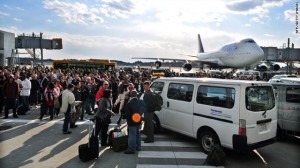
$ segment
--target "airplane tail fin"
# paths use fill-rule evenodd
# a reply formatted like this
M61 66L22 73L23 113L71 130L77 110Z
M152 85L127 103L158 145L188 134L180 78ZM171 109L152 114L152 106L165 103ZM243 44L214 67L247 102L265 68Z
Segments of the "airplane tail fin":
M199 44L198 48L199 46L199 51L197 52L201 53L204 53L204 50L201 39L200 34L198 34L198 46Z

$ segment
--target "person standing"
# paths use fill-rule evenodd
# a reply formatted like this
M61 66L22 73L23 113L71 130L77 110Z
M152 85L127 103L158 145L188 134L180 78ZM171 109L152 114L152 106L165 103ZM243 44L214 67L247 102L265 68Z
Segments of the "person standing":
M101 146L107 146L107 133L109 125L111 122L111 116L113 116L116 114L111 110L112 108L112 104L111 100L112 96L111 90L108 89L104 90L104 91L100 101L100 106L98 110L95 115L95 121L96 119L95 126L95 135L97 138L101 130ZM91 138L92 140L95 138L93 134Z
M141 116L144 112L146 108L144 101L137 98L137 91L134 90L130 92L130 96L131 98L125 108L125 116L127 121L128 127L128 150L123 153L128 154L134 154L136 150L139 151L141 150L141 135L139 130L141 123Z
M104 81L102 87L100 87L96 94L96 101L99 109L100 103L100 101L103 95L105 90L108 89L109 89L109 82L108 81Z
M29 100L30 98L30 105L33 105L34 108L36 108L36 106L38 103L38 93L40 86L40 84L38 80L37 81L37 76L35 73L33 76L32 74L32 79L30 80L31 84L30 96Z
M147 137L144 139L144 143L150 143L154 142L154 127L152 122L154 114L155 108L155 99L154 95L150 89L150 83L151 82L147 81L143 83L144 94L142 94L140 98L145 101L146 106L146 110L144 114L144 122L145 120L144 129L143 131Z
M45 112L46 114L49 109L50 119L51 120L53 120L54 114L54 100L58 95L57 96L57 92L54 91L54 86L53 82L50 82L49 81L48 86L45 90L44 95L45 99L45 103L44 110L41 110L41 115L39 119L42 120L44 115L45 115Z
M0 113L2 113L4 102L3 88L5 81L6 80L3 72L0 72Z
M80 108L82 108L80 104L76 106L75 107L75 112L70 116L72 116L71 119L70 128L75 128L78 126L75 124L77 120L78 120L80 116L82 111L81 111L82 109ZM75 101L81 101L81 83L79 81L75 81L77 82L74 82L75 87L73 93L75 97ZM80 119L83 120L83 119L84 118Z
M120 125L122 119L125 119L124 114L125 110L124 107L125 99L125 95L128 91L127 90L127 86L129 85L124 85L122 88L121 90L120 88L120 92L116 101L114 105L115 108L120 102L119 111L120 116L117 122L118 125Z
M71 107L75 102L75 97L73 93L72 93L74 90L74 85L72 84L68 84L68 86L66 90L62 93L62 105L60 109L61 112L65 114L65 117L63 125L63 134L69 134L73 132L69 131L69 127L71 120Z
M9 109L13 109L13 116L14 118L18 118L18 115L16 113L16 107L17 99L19 95L19 86L14 80L14 75L10 74L9 77L8 81L4 84L3 89L3 96L5 100L5 119L9 118L8 117Z
M25 78L22 82L22 89L20 93L21 98L22 100L22 104L26 109L27 111L26 112L30 110L29 105L29 99L31 87L31 83L29 79L30 77L30 76L28 73Z

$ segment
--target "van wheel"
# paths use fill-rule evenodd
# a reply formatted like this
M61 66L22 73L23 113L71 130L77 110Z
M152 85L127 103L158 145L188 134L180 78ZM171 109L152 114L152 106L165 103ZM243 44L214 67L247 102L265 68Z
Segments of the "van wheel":
M161 127L158 117L154 114L152 122L153 122L154 132L156 134L160 133L161 131Z
M209 130L206 130L201 133L200 133L199 137L200 147L201 148L203 152L207 154L211 152L214 146L218 144L220 145L220 144L219 140L217 136L214 132Z

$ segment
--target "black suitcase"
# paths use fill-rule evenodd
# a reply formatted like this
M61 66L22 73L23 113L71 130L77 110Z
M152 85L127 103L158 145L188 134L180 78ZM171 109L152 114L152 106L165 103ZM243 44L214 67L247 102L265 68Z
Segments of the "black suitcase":
M19 108L18 106L17 113L19 115L26 115L26 113L30 110L28 108L24 106L20 106Z
M116 152L123 151L121 150L126 150L128 146L128 135L126 135L124 131L123 133L122 130L126 125L124 127L120 128L115 128L115 129L110 131L109 134L109 144L112 149Z
M99 142L98 137L95 136L95 130L94 128L93 131L90 131L90 127L89 125L89 142L87 144L83 144L79 145L78 149L79 153L79 157L83 162L92 160L98 158L99 154ZM93 132L93 134L94 136L90 136L91 132ZM90 126L91 124L92 126L92 120Z

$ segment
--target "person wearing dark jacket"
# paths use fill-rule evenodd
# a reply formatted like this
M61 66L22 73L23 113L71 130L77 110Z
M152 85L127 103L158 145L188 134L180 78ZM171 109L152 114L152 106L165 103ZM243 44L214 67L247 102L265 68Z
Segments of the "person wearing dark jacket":
M123 153L128 154L134 154L135 152L135 150L140 151L141 149L141 135L139 131L139 130L141 123L141 116L144 112L146 110L146 106L143 100L138 99L137 96L138 95L136 91L134 90L130 92L130 94L131 98L125 108L125 116L127 121L128 127L128 150Z
M146 105L146 110L144 116L144 131L143 129L144 134L148 137L145 139L144 138L144 143L150 143L154 142L154 129L153 122L152 124L155 108L155 98L150 88L150 83L151 82L147 81L143 83L144 92L141 96L140 98L141 100L142 98Z
M79 118L82 112L81 105L82 104L75 106L75 110L76 110L75 112L71 114L71 117L70 128L75 128L77 127L76 122ZM73 93L75 97L75 101L81 101L81 86L79 82L77 81L75 82L74 83L75 87ZM80 119L83 120L83 119L84 118Z
M103 94L100 100L100 106L96 114L95 115L95 134L97 138L101 130L101 146L107 146L107 133L109 125L111 122L111 116L113 116L116 114L110 109L112 109L112 105L111 98L112 97L111 90L108 89L104 90ZM92 139L94 139L95 138L93 134L91 138Z
M36 75L32 75L32 79L30 80L31 84L30 96L29 100L30 98L30 105L33 105L36 109L36 105L38 104L38 92L40 88L40 84L38 80L37 81L37 77Z
M8 117L9 109L13 109L13 116L14 118L18 118L18 116L16 112L16 106L17 100L19 93L19 86L14 80L14 75L10 74L12 75L9 75L9 79L5 84L4 82L3 91L3 96L5 100L5 119L9 118Z

